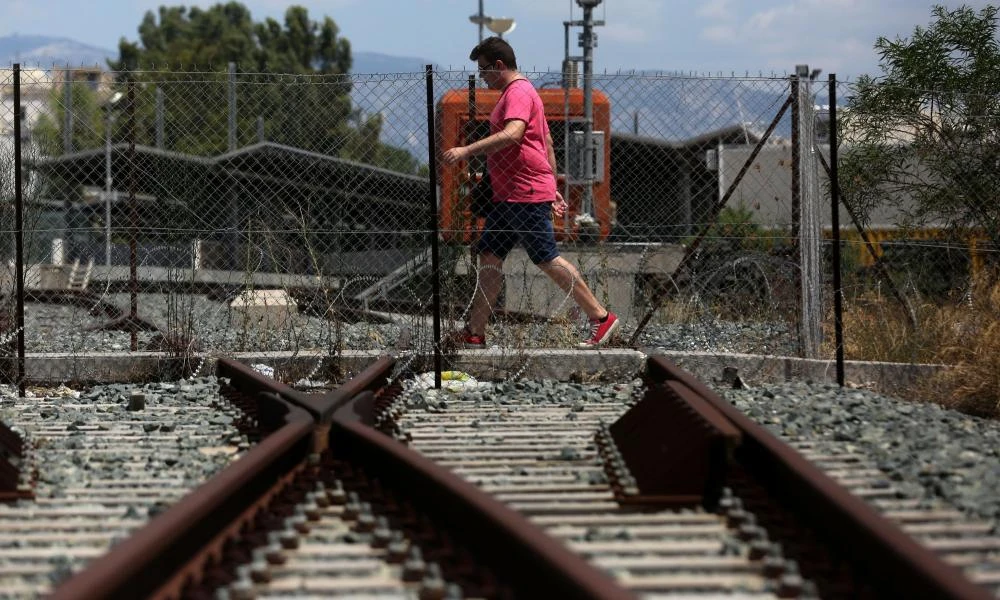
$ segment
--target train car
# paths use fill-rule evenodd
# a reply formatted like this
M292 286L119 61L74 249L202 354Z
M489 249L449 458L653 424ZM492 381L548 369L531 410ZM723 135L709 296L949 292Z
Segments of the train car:
M609 235L614 216L614 209L610 196L610 104L606 95L595 89L592 94L594 172L589 182L579 175L582 171L571 166L581 157L573 148L581 147L584 111L583 90L578 88L543 88L538 90L554 142L559 188L566 198L569 208L565 217L553 220L557 239L561 241L576 240L586 235L603 239ZM489 135L489 116L500 97L500 91L471 87L446 91L437 104L437 141L439 151L466 144ZM474 217L470 209L469 191L485 170L485 156L476 156L472 160L449 165L439 164L440 227L445 240L466 244L482 226L481 219ZM592 186L591 202L587 203L585 194L587 185ZM571 173L567 194L567 170Z

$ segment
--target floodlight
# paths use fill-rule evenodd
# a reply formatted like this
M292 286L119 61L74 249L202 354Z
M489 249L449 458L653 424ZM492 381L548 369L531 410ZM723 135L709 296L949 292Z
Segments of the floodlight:
M491 31L501 36L506 33L512 32L516 28L516 23L513 18L501 17L490 17L486 23L487 28Z

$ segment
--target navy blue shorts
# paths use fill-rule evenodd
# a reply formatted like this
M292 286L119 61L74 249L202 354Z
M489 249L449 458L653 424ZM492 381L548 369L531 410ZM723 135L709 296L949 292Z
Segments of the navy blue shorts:
M556 244L551 216L552 202L531 203L499 202L495 204L487 216L482 235L473 247L477 253L489 252L501 259L505 259L513 247L520 241L531 261L535 264L551 261L559 256Z

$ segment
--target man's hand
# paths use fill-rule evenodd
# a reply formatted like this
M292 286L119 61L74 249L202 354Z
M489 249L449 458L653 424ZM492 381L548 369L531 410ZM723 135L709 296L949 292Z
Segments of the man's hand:
M559 191L556 191L556 198L552 206L554 212L557 217L562 217L566 212L568 206L565 200Z
M458 146L447 150L442 155L442 159L445 164L453 164L462 160L468 157L467 147L463 146Z

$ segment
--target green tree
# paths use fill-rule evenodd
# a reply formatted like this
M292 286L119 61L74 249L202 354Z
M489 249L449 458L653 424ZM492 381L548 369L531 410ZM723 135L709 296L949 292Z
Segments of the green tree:
M867 222L875 208L891 206L903 211L902 224L916 226L938 225L953 231L975 230L988 237L995 248L1000 240L1000 204L996 195L1000 185L1000 47L997 40L997 7L989 6L977 11L964 6L951 11L940 5L932 7L933 20L928 27L916 27L910 38L879 38L874 46L880 57L881 76L859 78L840 124L840 138L845 142L840 164L840 179L844 200Z
M71 86L70 93L72 112L70 140L70 152L101 147L105 142L108 124L107 115L103 107L104 99L86 83L74 82ZM41 156L55 156L63 153L66 148L63 132L65 126L66 110L65 89L63 85L57 85L49 93L48 105L52 107L52 113L42 113L32 131L33 150ZM72 174L62 170L54 170L39 180L41 195L51 197L75 197L79 191L78 182L74 181Z
M72 132L70 136L72 150L77 150L96 147L104 143L106 121L102 106L102 98L88 85L81 82L71 83L70 96L72 100ZM53 107L52 113L41 113L32 133L43 155L59 155L64 149L64 140L62 135L66 114L66 107L64 85L57 85L49 93L48 105Z
M374 117L363 121L351 103L351 46L330 16L317 23L301 5L287 8L282 22L269 18L255 24L249 10L241 3L231 2L208 7L160 6L156 13L148 10L138 28L138 41L120 40L118 60L109 61L109 67L117 74L116 89L124 94L130 81L134 82L134 107L124 101L117 103L116 143L126 134L127 115L135 108L135 143L153 146L157 133L157 92L162 94L163 147L168 150L211 157L228 151L230 109L228 63L236 64L236 147L250 145L261 139L333 156L357 160L408 173L418 172L419 163L399 157L402 150L379 143L382 121ZM102 142L103 128L101 112L102 97L74 89L74 93L86 106L74 104L74 150L96 147ZM62 119L57 113L40 135L47 149L55 153L61 151Z
M230 2L205 9L161 6L157 16L148 11L139 27L139 42L119 41L119 59L109 63L123 82L132 76L142 85L136 109L142 112L137 136L147 143L155 134L153 94L158 87L164 94L165 145L172 150L205 155L217 154L229 150L229 108L228 63L237 64L237 147L253 143L259 136L258 118L262 120L266 139L317 152L336 155L352 132L345 126L351 111L349 71L352 60L349 40L342 38L334 21L326 16L321 24L311 20L306 9L295 5L287 9L283 24L270 18L255 25L248 9L240 3Z

